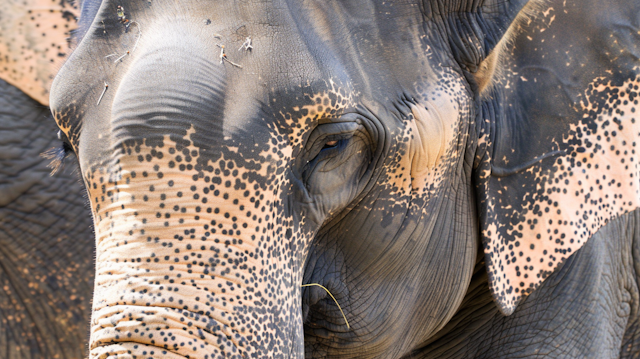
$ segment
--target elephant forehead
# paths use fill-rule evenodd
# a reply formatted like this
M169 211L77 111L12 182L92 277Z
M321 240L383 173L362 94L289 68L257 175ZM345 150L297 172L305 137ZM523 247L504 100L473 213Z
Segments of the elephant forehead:
M70 51L67 39L71 31L76 27L77 7L68 1L53 2L48 0L5 0L0 3L0 60L0 78L17 87L34 99L45 105L49 103L49 90L55 72Z
M291 144L299 144L304 136L319 120L336 118L347 109L355 105L353 86L348 79L330 76L323 78L314 64L311 68L305 64L312 63L307 52L296 52L296 58L287 60L278 48L282 45L278 35L268 43L270 56L254 49L250 52L225 50L231 46L224 46L226 38L200 23L185 26L181 20L167 24L151 21L151 26L144 26L144 32L138 43L136 26L127 34L129 43L137 44L135 52L124 59L128 61L114 68L123 73L114 95L111 120L115 136L119 136L118 131L127 131L128 125L139 120L161 120L199 124L199 127L221 127L223 136L233 136L239 132L245 137L247 131L255 131L256 121L270 127L270 136L276 137L289 132ZM253 47L259 46L259 39L252 39ZM234 66L230 61L234 61L243 67ZM278 125L269 123L275 118ZM204 29L193 29L202 25Z

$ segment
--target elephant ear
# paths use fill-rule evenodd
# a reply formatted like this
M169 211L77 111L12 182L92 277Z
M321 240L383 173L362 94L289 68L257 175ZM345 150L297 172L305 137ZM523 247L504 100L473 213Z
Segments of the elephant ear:
M453 56L462 69L479 76L490 77L493 67L486 68L490 61L483 61L496 49L502 48L515 34L514 30L520 22L525 21L532 10L540 6L540 2L546 0L486 0L480 1L474 0L452 1L429 1L423 0L423 13L426 20L425 24L440 24L443 19L447 30L447 37ZM441 31L440 28L432 31Z
M640 32L637 26L640 4L637 0L606 2L591 0L552 0L536 10L527 22L520 23L516 36L486 60L494 62L496 69L482 98L477 127L480 140L475 166L482 237L490 288L495 301L503 314L510 315L521 302L607 222L640 206L640 154L637 147L640 143L640 61Z
M77 8L71 0L1 0L0 5L0 78L18 88L31 97L44 105L48 105L49 99L49 89L56 72L70 51L67 39L70 35L70 31L76 27Z

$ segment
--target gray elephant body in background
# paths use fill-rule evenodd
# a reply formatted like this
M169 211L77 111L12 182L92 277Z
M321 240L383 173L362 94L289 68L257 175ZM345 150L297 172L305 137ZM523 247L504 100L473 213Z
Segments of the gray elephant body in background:
M0 357L9 359L26 358L83 358L86 351L87 327L90 316L90 302L93 285L94 246L91 217L87 215L85 197L72 161L54 176L50 176L49 161L39 154L58 145L48 108L35 101L18 89L0 79L0 178Z
M64 37L75 24L75 18L69 14L75 9L64 1L54 3L42 1L16 2L4 1L0 6L0 100L0 358L8 359L81 358L86 356L86 333L90 316L90 301L93 288L94 245L91 218L86 211L86 196L79 181L76 164L71 161L53 177L48 161L40 154L59 145L48 105L48 86L55 71L69 51Z

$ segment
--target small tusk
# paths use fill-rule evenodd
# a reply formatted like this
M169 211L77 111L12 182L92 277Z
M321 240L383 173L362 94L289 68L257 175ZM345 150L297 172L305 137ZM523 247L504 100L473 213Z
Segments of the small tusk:
M245 41L240 47L238 50L239 51L241 51L244 47L244 49L249 50L253 49L253 47L251 43L252 41L250 37L247 37Z
M231 64L232 65L239 68L242 68L242 66L231 61L226 57L228 56L224 56L223 59L224 60Z
M122 59L130 53L128 52L127 52L114 61L114 63L116 63Z
M102 93L99 98L97 102L97 105L99 105L108 88L108 85L105 81L104 83L104 88Z

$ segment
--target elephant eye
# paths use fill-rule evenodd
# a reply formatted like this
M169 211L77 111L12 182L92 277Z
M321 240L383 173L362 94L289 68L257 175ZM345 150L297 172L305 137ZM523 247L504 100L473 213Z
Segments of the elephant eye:
M353 134L343 134L338 136L337 139L335 135L331 136L327 136L330 138L316 142L314 151L312 149L313 156L309 160L310 162L319 161L337 156L346 148L347 148L350 140Z
M322 149L322 150L336 147L337 146L339 141L337 140L330 140L325 143Z
M311 134L305 149L305 156L306 162L310 162L321 157L325 157L329 154L335 152L336 150L344 148L349 139L357 132L360 127L360 125L354 122L343 122L341 123L332 123L319 125Z

